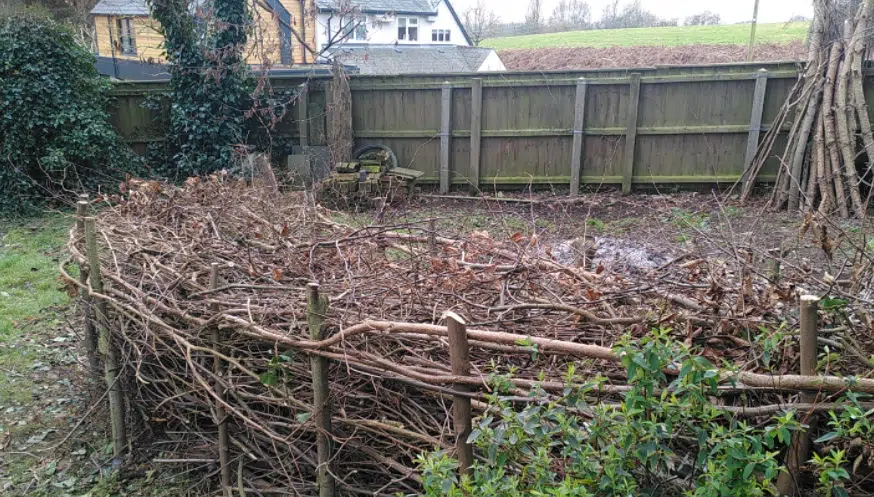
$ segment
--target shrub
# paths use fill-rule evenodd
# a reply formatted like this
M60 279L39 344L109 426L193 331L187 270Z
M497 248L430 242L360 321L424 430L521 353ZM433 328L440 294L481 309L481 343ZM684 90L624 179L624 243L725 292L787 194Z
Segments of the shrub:
M106 93L109 85L96 71L91 54L76 42L72 34L67 28L44 16L33 12L13 12L0 15L0 163L0 189L5 193L0 199L0 212L8 214L23 214L38 208L48 199L114 182L131 159L125 148L119 146L117 135L108 120Z
M791 412L775 419L766 426L753 426L726 414L709 401L715 393L720 372L704 358L692 355L685 347L670 342L665 331L658 330L635 346L627 339L619 349L631 388L618 404L588 404L586 398L597 397L598 381L579 386L572 369L567 376L568 386L560 397L519 406L497 393L490 398L490 411L476 423L469 439L487 460L475 463L470 475L459 481L456 475L457 462L441 451L420 458L426 496L463 497L485 495L501 497L543 496L621 496L681 494L697 497L752 496L771 495L772 483L780 470L779 451L789 443L791 431L799 426ZM669 367L678 369L679 375L671 381L663 371ZM532 393L538 399L550 398L545 391ZM497 387L510 384L506 380L494 382Z

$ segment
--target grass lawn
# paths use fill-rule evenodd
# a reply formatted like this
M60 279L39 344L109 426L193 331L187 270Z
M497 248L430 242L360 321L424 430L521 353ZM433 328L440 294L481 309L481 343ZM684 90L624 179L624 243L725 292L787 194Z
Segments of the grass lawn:
M653 46L672 46L696 44L745 44L749 42L750 24L735 24L737 25L694 26L575 31L487 39L481 45L497 49L515 49L565 47ZM808 23L791 23L760 24L757 29L756 43L783 43L805 39L808 31Z
M57 278L57 259L65 242L70 221L58 215L39 219L15 222L0 222L0 369L7 374L0 375L0 406L7 407L11 403L20 405L30 401L33 395L32 382L29 373L39 361L36 347L27 346L31 339L38 335L53 332L58 325L57 310L67 305L69 301L67 294L60 289L61 285Z
M58 277L58 262L64 257L68 231L73 221L69 216L51 214L43 217L12 221L0 219L0 495L14 497L119 497L123 496L162 497L190 495L171 475L163 476L152 470L133 478L120 476L111 463L111 446L107 439L103 408L89 411L90 404L97 401L100 387L87 380L87 373L80 364L84 361L79 343L81 327L77 310ZM90 412L84 424L79 424L82 414ZM74 426L78 429L61 445Z

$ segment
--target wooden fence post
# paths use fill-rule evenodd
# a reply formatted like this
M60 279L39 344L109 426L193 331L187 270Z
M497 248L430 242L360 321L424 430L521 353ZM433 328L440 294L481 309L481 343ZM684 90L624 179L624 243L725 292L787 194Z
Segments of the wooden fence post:
M447 81L441 86L441 120L440 143L440 169L439 173L440 187L440 192L444 194L448 193L451 185L450 178L451 127L451 117L452 85Z
M468 473L473 463L473 456L472 447L467 441L472 431L471 406L471 401L469 397L461 395L453 395L453 422L456 439L456 450L459 462L459 469L462 474ZM448 331L451 368L452 374L456 376L469 376L471 367L469 356L469 347L466 330L466 325L463 319L453 312L445 312L444 316ZM467 385L456 385L453 389L459 392L466 392L470 390Z
M482 78L473 78L471 89L471 108L470 141L470 171L469 176L470 186L469 191L471 195L475 195L479 193L481 152L482 105Z
M571 166L571 174L570 195L575 196L579 194L581 178L581 171L583 147L585 138L584 132L587 91L587 83L586 79L581 77L577 80L575 102L575 110L573 130L573 136Z
M811 295L802 295L800 299L800 374L806 376L812 376L816 374L817 353L818 297ZM779 475L776 486L780 495L795 495L796 485L799 476L800 468L808 459L810 450L809 431L812 432L816 426L815 419L811 418L807 423L810 430L800 430L793 435L791 443L786 455L786 470ZM813 403L816 399L816 393L804 391L800 396L801 403Z
M105 379L107 383L114 453L115 458L122 455L127 445L124 412L124 399L118 376L120 367L118 354L110 333L106 302L96 298L95 315L99 331L99 347L105 356ZM96 237L96 218L87 216L84 220L85 237L87 257L89 262L89 277L92 291L102 295L104 291L102 280L99 255Z
M309 147L309 122L308 120L309 88L307 83L303 83L299 86L298 109L298 116L300 140L300 147Z
M329 390L328 373L328 362L325 358L312 353L311 358L312 380L314 397L313 418L317 428L317 448L318 466L317 481L320 497L333 497L335 493L335 484L333 475L329 472L329 464L331 457L331 415L328 403ZM310 339L316 341L323 339L322 328L329 303L328 298L319 294L319 284L314 282L307 285L307 317Z
M89 275L89 271L87 263L81 263L79 266L79 281L83 286L79 293L79 295L84 322L84 344L91 374L98 379L102 376L100 371L102 367L99 355L97 330L96 329L92 310L93 302L86 287L88 282ZM85 226L84 219L88 216L89 203L86 199L89 197L87 195L80 195L81 200L77 201L76 212L76 230L78 235L84 237L85 235Z
M744 162L743 177L742 183L743 187L742 191L747 191L749 182L753 180L750 176L752 166L758 147L761 129L764 105L766 94L768 75L768 71L763 68L757 71L756 76L749 130Z
M229 451L229 440L227 428L226 410L221 402L217 400L215 410L218 432L218 443L222 492L227 497L232 497ZM223 371L223 361L217 356L213 356L213 372L216 377L214 384L214 390L219 399L224 400L226 393L220 379ZM209 289L214 290L218 288L218 275L219 263L211 263L210 268ZM222 352L221 337L221 332L217 326L213 326L212 333L213 346L215 351ZM217 310L213 305L213 311Z
M622 186L622 193L627 194L631 193L632 181L634 170L637 127L639 108L641 77L641 73L632 73L630 76L630 96L627 125L626 130L626 161L623 173Z

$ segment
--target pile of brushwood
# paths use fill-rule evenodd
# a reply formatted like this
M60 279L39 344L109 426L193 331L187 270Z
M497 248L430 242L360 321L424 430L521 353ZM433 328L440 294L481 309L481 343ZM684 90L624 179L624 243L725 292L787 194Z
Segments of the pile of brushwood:
M310 203L298 194L271 196L219 173L180 187L143 181L129 184L124 198L101 199L97 222L103 292L90 292L92 298L107 305L112 348L117 350L134 460L163 459L214 476L221 472L217 423L225 422L232 487L250 495L314 494L318 463L310 357L328 358L332 451L329 468L343 494L393 495L421 492L424 478L415 458L436 449L451 451L455 444L450 413L455 386L467 385L475 416L485 412L501 391L505 410L566 395L568 387L598 379L582 396L593 409L614 406L631 390L630 366L620 363L630 347L654 331L688 348L703 374L701 385L714 385L702 398L712 410L711 424L750 418L751 426L794 408L800 415L830 408L849 388L874 394L874 380L858 377L870 370L871 264L836 278L785 266L778 282L763 259L746 249L739 261L681 257L650 271L621 274L599 267L557 264L540 240L522 235L497 240L487 233L434 233L427 219L395 226L362 225ZM829 355L819 377L798 376L797 305L799 288L822 295L838 312L821 313ZM472 373L462 377L451 373L447 327L441 317L448 310L466 320ZM319 292L330 299L324 318L324 339L310 340L307 291L309 282L319 282ZM83 288L69 266L88 264L81 232L71 230L71 259L61 265L67 281ZM665 383L644 389L659 402L670 402L671 378L685 374L666 361ZM698 478L669 465L652 474L687 489ZM696 448L695 437L669 435L658 443L670 444L678 457ZM815 405L798 400L802 389L817 391ZM217 281L210 282L211 267L217 267ZM487 429L491 417L475 422ZM625 339L625 353L613 347ZM572 415L587 419L584 408ZM519 461L503 468L511 474Z
M864 217L874 189L870 188L874 158L874 137L864 89L864 70L871 40L874 0L814 0L815 13L808 44L808 53L805 68L762 142L750 174L754 178L771 155L778 155L781 163L770 205L776 209L816 211L823 215L832 215ZM747 181L742 198L749 197L754 181ZM775 150L779 143L785 143L785 149ZM790 125L788 135L784 133L786 123Z

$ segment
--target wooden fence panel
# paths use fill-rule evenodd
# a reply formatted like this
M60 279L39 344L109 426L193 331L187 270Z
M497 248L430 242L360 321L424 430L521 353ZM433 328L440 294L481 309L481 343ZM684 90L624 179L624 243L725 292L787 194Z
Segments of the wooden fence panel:
M571 137L553 137L546 136L533 138L482 138L481 184L486 185L500 184L523 185L531 182L537 184L551 183L558 184L569 184L570 178Z
M733 182L742 174L747 134L741 134L715 133L717 134L674 134L638 136L636 146L636 158L633 183L706 183Z
M497 185L570 184L573 152L573 130L578 77L586 77L580 164L580 184L622 184L634 152L631 184L731 183L742 174L757 71L764 67L768 75L761 130L769 129L796 79L794 64L737 64L634 69L641 78L634 147L626 147L631 101L631 73L627 70L568 71L545 73L452 74L351 77L353 126L356 146L379 143L391 147L398 157L399 165L425 171L424 183L439 182L443 85L449 82L448 179L452 185L468 184L471 173L471 88L473 77L482 79L481 149L478 187L487 191ZM154 95L166 94L166 83L117 83L110 111L112 123L138 153L145 153L148 144L162 141L170 108ZM326 78L278 78L271 81L274 88L293 90L306 80L309 85L306 114L299 111L296 103L270 132L277 138L299 139L299 118L307 119L310 145L326 145L327 107ZM769 157L759 179L771 179L778 168L778 158ZM874 98L874 84L866 82L866 92ZM785 143L785 135L777 139L776 151Z
M482 130L527 130L556 129L568 131L573 127L575 86L541 87L485 87L483 91L483 107Z
M583 153L583 164L581 178L581 184L621 184L621 178L626 159L626 150L624 136L586 136Z
M649 127L674 127L681 128L710 125L735 125L746 127L749 123L753 92L755 84L753 80L746 81L688 82L652 84L642 84L641 90L639 116L639 126L644 128ZM748 132L745 128L737 131L743 133Z
M624 134L629 107L630 97L630 88L628 83L622 84L611 84L607 85L593 84L589 87L584 121L587 135L595 135L604 134L608 130L614 134L619 133Z

